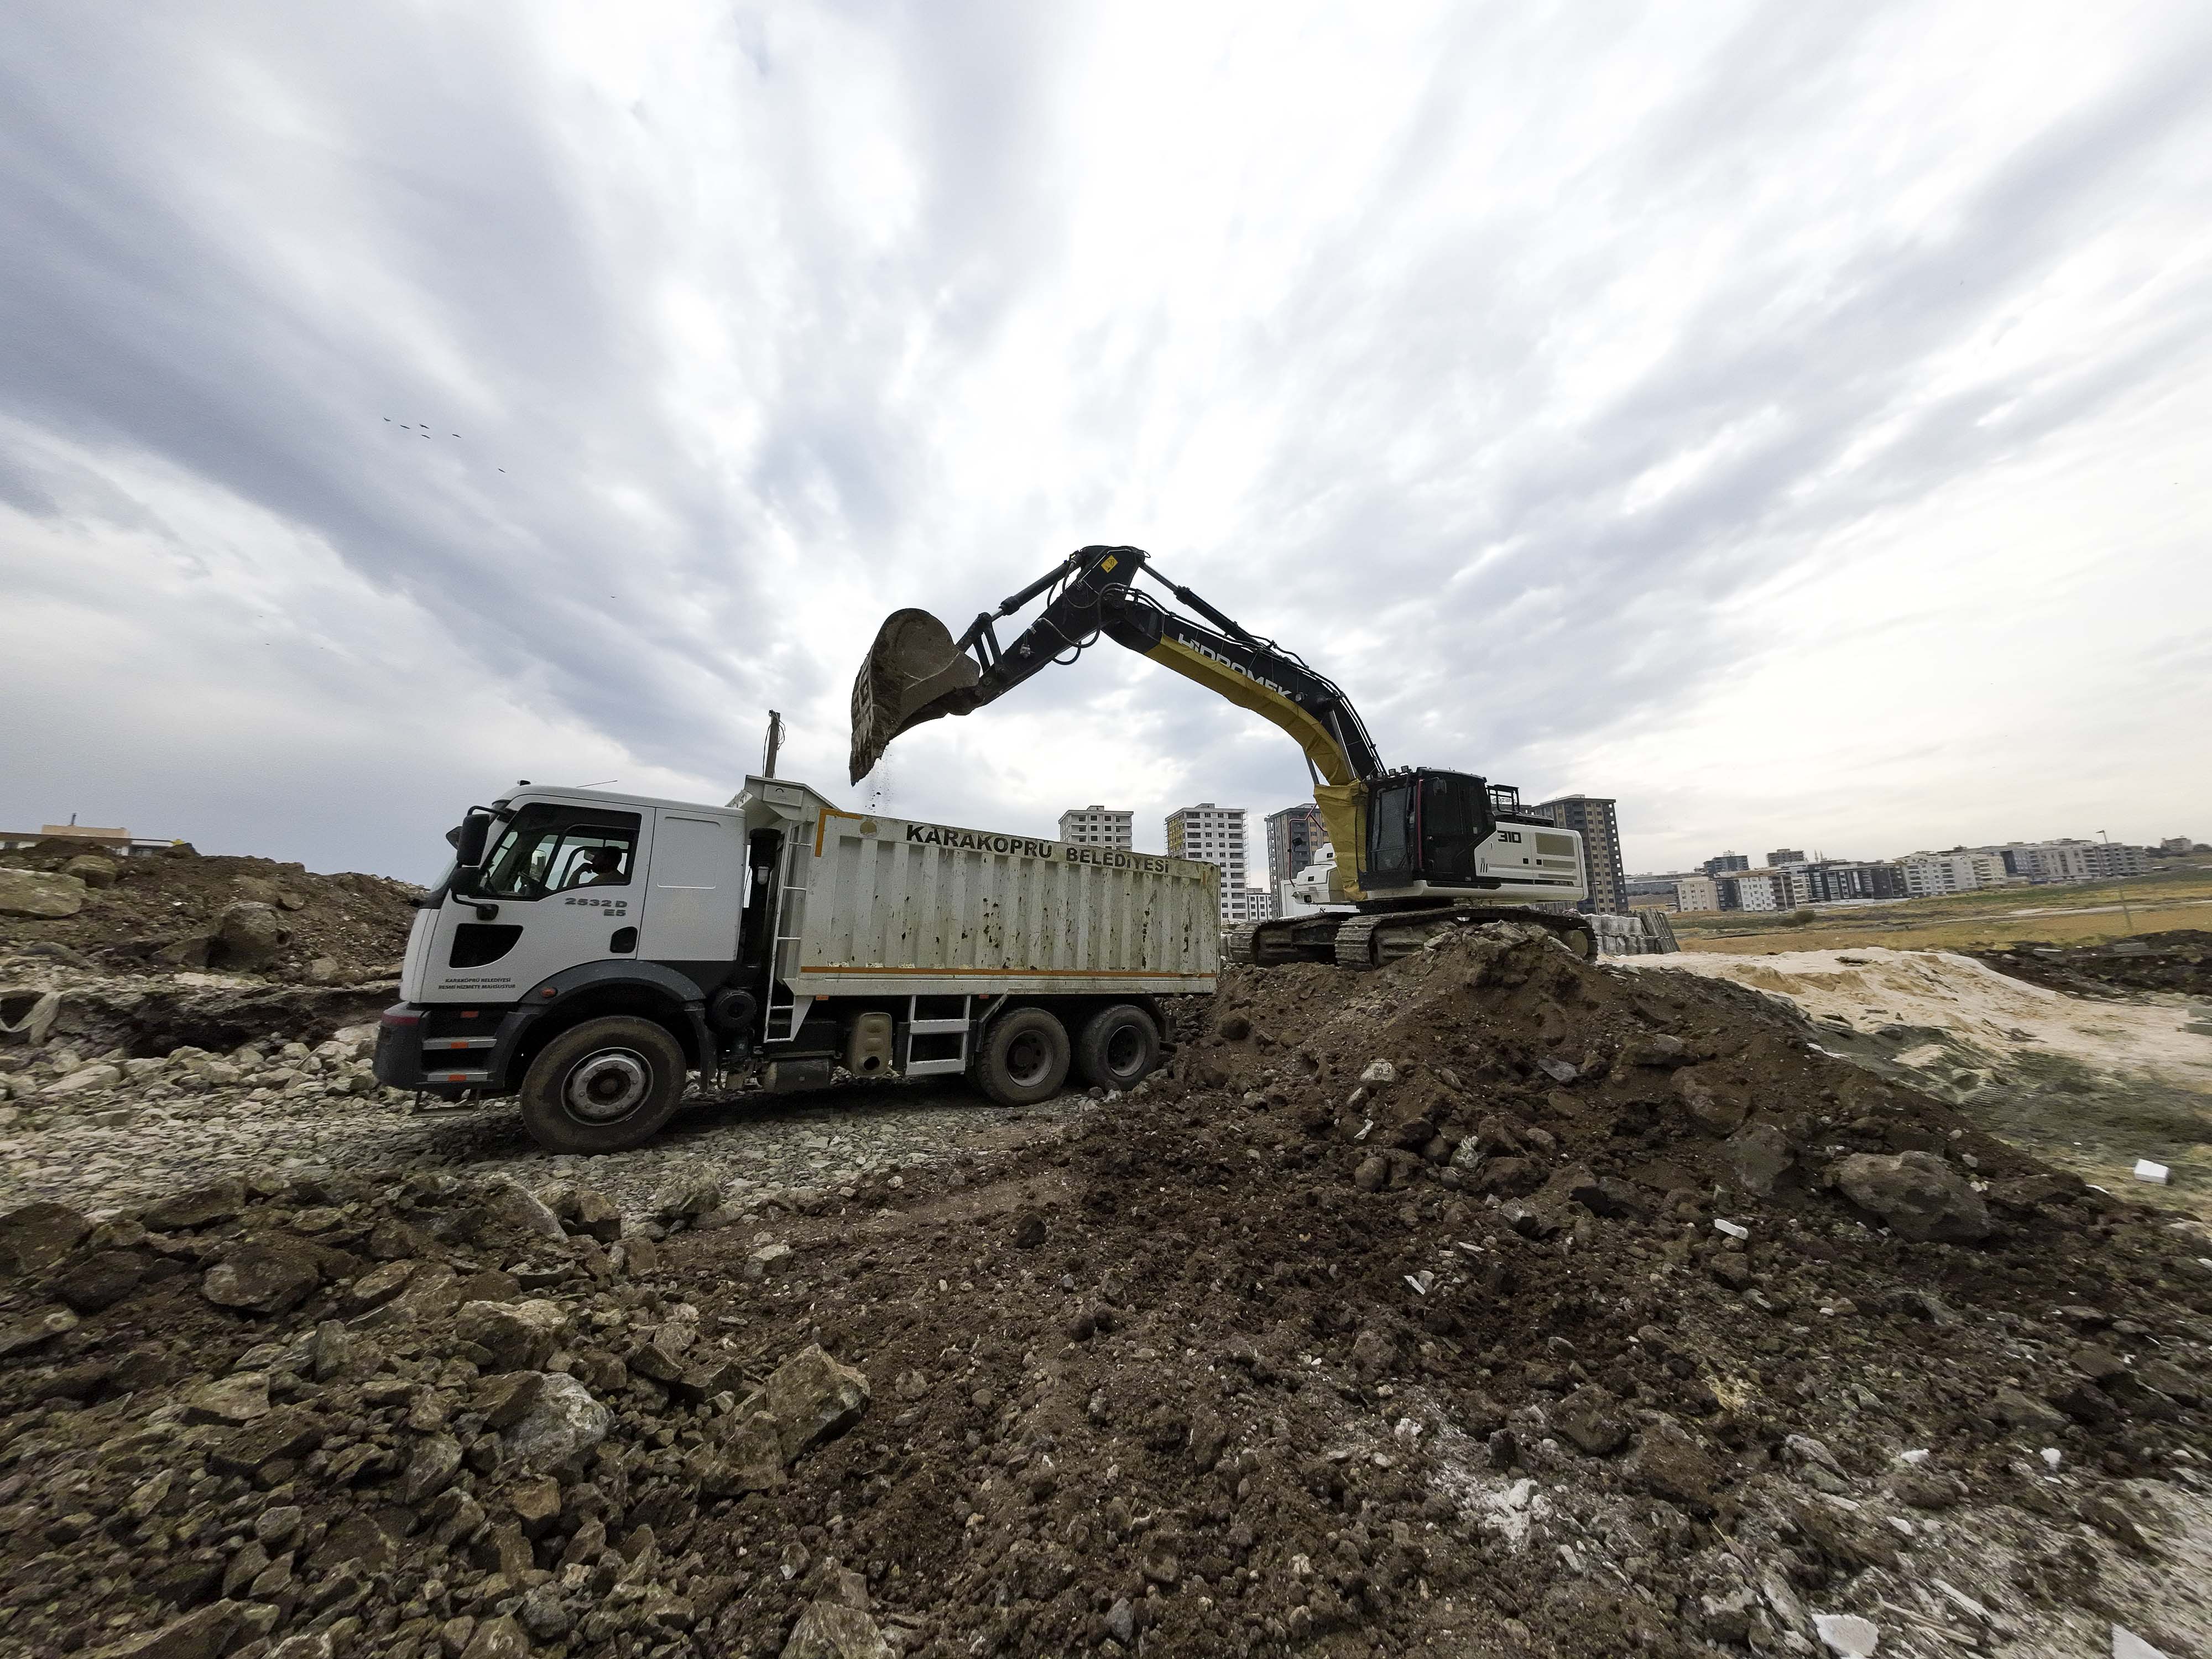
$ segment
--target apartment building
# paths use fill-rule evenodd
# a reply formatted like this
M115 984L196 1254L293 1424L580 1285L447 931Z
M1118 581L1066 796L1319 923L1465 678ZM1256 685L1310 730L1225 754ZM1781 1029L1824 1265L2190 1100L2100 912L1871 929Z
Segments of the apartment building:
M1170 855L1213 864L1219 871L1219 910L1221 924L1232 927L1248 921L1245 809L1205 803L1176 810L1165 818L1166 849Z
M1901 867L1890 862L1850 863L1837 861L1806 866L1813 895L1806 902L1836 902L1860 900L1903 898L1908 894Z
M1908 895L1914 897L1933 896L2003 884L2014 873L2001 854L1990 851L1964 850L1944 853L1917 853L1900 860Z
M2093 880L2148 874L2148 852L2142 847L2121 843L2089 842L2082 844L2080 849L2085 866Z
M1068 810L1059 816L1059 838L1061 842L1128 850L1133 848L1133 811L1109 809L1096 804L1085 807Z
M1705 861L1700 867L1704 874L1710 878L1735 872L1747 871L1750 866L1748 856L1731 852L1726 852Z
M1766 854L1766 868L1778 868L1785 866L1808 863L1807 854L1801 849L1777 849Z
M1329 838L1317 805L1308 801L1273 813L1265 819L1268 878L1274 886L1293 879L1304 869L1316 861L1320 848Z
M1711 875L1684 876L1674 883L1676 909L1681 912L1703 912L1717 911L1722 908L1717 878Z
M1571 794L1535 805L1532 815L1549 817L1554 823L1577 831L1582 838L1584 885L1589 897L1577 908L1585 913L1626 914L1629 911L1625 870L1617 824L1616 801L1613 799Z
M1753 912L1777 912L1796 908L1791 881L1786 873L1769 870L1738 872L1712 878L1719 894L1719 909Z

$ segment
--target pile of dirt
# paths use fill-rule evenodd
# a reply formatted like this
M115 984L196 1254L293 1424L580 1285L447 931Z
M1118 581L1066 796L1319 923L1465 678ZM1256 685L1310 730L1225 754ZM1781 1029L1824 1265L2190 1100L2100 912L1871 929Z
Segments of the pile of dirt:
M202 968L319 983L344 983L396 975L421 890L390 878L362 873L314 874L301 865L250 857L202 856L182 846L146 856L114 860L86 842L52 839L0 856L0 954L115 973Z
M1814 1653L1843 1613L1872 1620L1887 1652L2101 1650L2118 1621L2172 1654L2204 1651L2212 1237L2051 1172L1929 1099L1825 1054L1773 1000L1719 981L1583 963L1531 928L1460 935L1377 974L1237 971L1167 1072L1040 1145L935 1179L892 1175L781 1203L705 1182L666 1194L640 1227L585 1188L471 1188L428 1172L397 1188L282 1172L94 1224L47 1206L0 1218L11 1290L0 1311L0 1627L16 1650L508 1659L518 1655L1397 1654Z
M2167 991L2191 996L2212 997L2212 933L2198 930L2171 930L2083 946L2024 942L2002 949L1971 952L1996 969L2039 985L2078 995L2111 994L2115 991Z
M34 984L0 985L0 1073L54 1059L41 1045L125 1060L165 1057L182 1048L226 1050L257 1042L321 1043L348 1027L374 1020L398 995L397 979L334 985L299 985L204 974L98 976L45 969Z

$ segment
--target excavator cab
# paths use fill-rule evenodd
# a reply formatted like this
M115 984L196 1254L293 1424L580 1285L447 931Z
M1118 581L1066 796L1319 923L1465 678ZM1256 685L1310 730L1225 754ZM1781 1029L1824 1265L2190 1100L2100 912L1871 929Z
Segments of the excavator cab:
M1479 776L1440 770L1416 769L1388 774L1370 784L1367 811L1368 844L1361 885L1372 891L1419 885L1468 890L1478 886L1479 847L1495 829L1489 785Z

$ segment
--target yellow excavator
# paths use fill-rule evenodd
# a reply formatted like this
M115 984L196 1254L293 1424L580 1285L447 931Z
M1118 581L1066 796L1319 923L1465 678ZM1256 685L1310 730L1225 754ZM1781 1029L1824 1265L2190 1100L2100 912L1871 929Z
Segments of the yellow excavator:
M974 712L1055 662L1070 662L1101 636L1146 656L1284 728L1303 749L1337 857L1329 881L1330 909L1231 929L1226 943L1230 959L1265 967L1305 960L1368 969L1417 950L1442 931L1480 921L1513 920L1546 927L1585 958L1598 953L1589 920L1564 910L1586 897L1579 835L1522 811L1516 790L1468 774L1425 768L1387 769L1346 694L1293 653L1249 632L1186 587L1163 578L1137 547L1086 546L974 622L959 638L928 611L901 609L885 620L854 684L850 777L857 785L899 734L928 720ZM1036 618L1002 649L994 626L1043 595L1047 601ZM1141 576L1206 621L1180 615L1135 586Z

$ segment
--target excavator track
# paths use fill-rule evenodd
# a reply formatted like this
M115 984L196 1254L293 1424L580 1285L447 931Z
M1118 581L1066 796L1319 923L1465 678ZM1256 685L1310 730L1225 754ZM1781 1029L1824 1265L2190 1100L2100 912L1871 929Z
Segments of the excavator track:
M1335 960L1334 940L1346 916L1340 912L1323 912L1310 915L1288 918L1231 929L1225 936L1224 956L1228 962L1270 969L1304 961L1328 964Z
M1346 917L1334 936L1334 957L1337 966L1355 970L1372 969L1419 951L1432 939L1455 928L1498 921L1524 923L1546 928L1586 961L1596 956L1596 939L1583 918L1516 907L1453 906L1356 915Z

